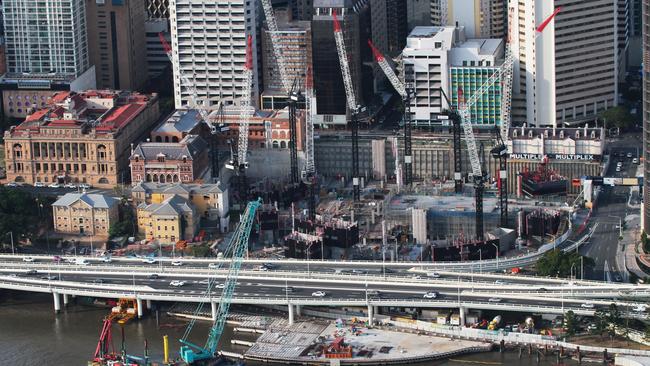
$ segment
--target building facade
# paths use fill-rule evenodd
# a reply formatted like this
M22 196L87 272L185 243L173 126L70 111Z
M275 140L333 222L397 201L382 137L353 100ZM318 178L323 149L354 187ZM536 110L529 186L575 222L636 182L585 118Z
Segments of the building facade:
M119 218L118 200L109 196L101 194L73 193L67 193L52 204L54 225L55 232L65 234L75 234L93 236L108 237L109 233L110 225L118 222Z
M252 102L255 106L259 100L258 83L259 68L257 47L258 43L259 2L246 0L170 0L169 4L171 31L171 45L173 52L173 65L175 106L179 109L188 105L190 92L181 84L181 72L191 81L198 95L206 107L215 106L222 100L225 104L238 102L241 97L245 80L244 71L245 67L247 36L252 36L253 75Z
M190 183L202 178L208 167L208 144L198 135L188 135L178 142L142 142L134 149L130 157L131 178L133 182Z
M151 183L138 183L131 190L131 196L135 205L138 206L142 204L161 203L171 197L177 195L185 198L196 208L196 212L200 217L212 222L217 222L224 232L228 228L229 208L229 194L227 189L221 183L209 184Z
M313 0L289 0L289 4L292 12L293 17L298 20L311 21L313 16Z
M280 51L284 57L286 74L291 84L295 83L298 90L304 90L306 74L312 69L312 46L311 25L310 21L299 21L291 19L291 12L284 10L276 10L275 14L279 32L278 38ZM284 88L279 76L278 64L274 55L269 30L265 27L262 31L262 50L264 91L261 96L261 109L283 109L287 104L288 92Z
M178 195L173 195L158 203L143 204L138 205L137 210L138 231L145 235L146 241L157 241L163 244L173 244L180 240L192 241L194 237L198 234L200 219L195 209L186 198Z
M20 105L27 96L30 102L50 97L56 90L70 90L77 91L95 88L95 71L90 61L86 28L86 0L73 0L64 2L44 3L33 0L10 0L2 2L2 12L4 17L6 66L6 72L0 81L3 100L3 109L5 116L16 118L25 118L33 110Z
M416 27L407 38L407 45L402 54L404 69L403 80L414 86L416 97L411 100L411 121L417 126L427 126L446 125L450 120L438 118L442 112L450 107L442 93L448 97L453 107L458 107L459 96L466 100L489 78L503 60L504 50L503 41L498 39L466 39L463 27ZM471 110L471 122L477 126L492 127L495 123L500 124L501 85L497 81L477 102Z
M5 132L5 159L8 180L33 184L37 182L52 183L82 182L109 189L119 183L129 182L129 161L130 145L144 139L159 117L158 99L156 95L145 95L137 93L117 91L87 91L82 93L66 92L58 93L46 101L46 106L28 116L24 122Z
M557 0L553 1L539 0L516 0L512 4L515 16L510 17L509 27L513 36L512 51L516 55L513 85L513 107L512 118L514 123L526 123L530 126L556 126L593 121L600 112L617 105L619 68L616 6L616 2L605 0L587 1ZM557 7L562 9L539 35L535 28L552 14Z
M141 0L104 1L87 0L86 5L87 30L90 62L95 67L97 87L103 89L114 89L138 90L145 84L147 76L147 65L145 41L145 21L146 17L145 6Z
M431 26L461 26L465 27L468 38L502 38L505 34L505 14L506 6L504 0L431 0L430 4Z
M643 74L643 146L644 182L650 182L650 70L644 67ZM650 65L650 28L647 26L650 25L650 0L642 0L641 10L642 22L644 26L642 28L642 57L644 65ZM646 233L650 233L650 192L647 188L643 190L643 205L642 224L643 229Z

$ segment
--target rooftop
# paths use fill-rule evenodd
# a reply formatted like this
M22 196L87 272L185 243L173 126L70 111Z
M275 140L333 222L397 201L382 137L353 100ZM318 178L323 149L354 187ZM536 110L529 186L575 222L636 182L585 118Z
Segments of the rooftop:
M67 193L52 204L55 206L68 207L77 202L81 201L85 203L92 208L109 208L113 206L118 203L118 200L112 197L106 195L100 194L74 193Z
M144 142L139 144L133 151L130 159L135 159L136 155L142 157L146 160L155 160L162 155L167 159L174 160L180 160L184 157L191 160L199 154L207 149L208 145L207 142L197 135L188 135L178 142Z
M166 133L181 132L190 133L202 120L201 116L198 110L192 109L188 110L177 110L155 129L154 133L158 132L159 133L165 132Z
M200 194L207 193L224 193L220 182L213 184L192 184L170 183L163 183L141 182L132 187L132 192L164 193L173 193L177 194L186 193Z
M161 203L144 204L144 202L137 207L154 215L169 216L173 216L182 215L183 213L194 212L194 209L184 197L177 195L173 195Z

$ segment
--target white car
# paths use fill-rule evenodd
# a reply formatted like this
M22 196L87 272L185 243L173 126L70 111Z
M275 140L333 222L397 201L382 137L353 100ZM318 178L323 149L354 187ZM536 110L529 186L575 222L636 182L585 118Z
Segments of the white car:
M170 286L179 287L183 286L185 285L185 281L176 280L172 280L170 283Z
M156 263L156 260L154 258L148 257L142 259L142 263L148 264L152 264Z
M18 187L18 184L15 182L10 182L5 185L8 187Z
M619 167L623 166L622 165L622 162L620 161L618 162L617 162L616 166Z
M628 152L626 156L628 158L632 158L632 153Z
M619 166L616 167L616 172L621 172L621 167Z
M632 161L633 164L638 164L638 158L634 158Z
M112 258L110 257L103 257L102 260L103 263L110 263L112 262Z
M423 297L427 299L436 299L437 297L437 292L431 291L424 294Z
M413 279L418 280L423 280L424 278L424 277L420 275L417 275L413 276Z
M317 292L313 292L312 295L314 297L325 297L326 295L327 294L323 291L315 291Z
M182 261L176 260L174 261L172 261L171 264L173 266L181 266L183 265Z
M488 301L488 302L497 303L497 302L501 302L501 298L490 298Z
M434 278L440 278L440 274L436 272L428 272L427 275L427 277Z
M501 280L496 280L494 283L494 284L499 285L504 285L508 284L508 282Z
M47 186L50 188L59 188L62 186L58 183L52 183Z
M45 187L45 184L42 182L35 182L34 185L34 187Z
M34 258L30 257L23 257L23 262L33 262L35 261Z
M82 183L78 185L79 188L86 189L90 189L91 187L91 185L86 183Z
M218 289L222 289L225 288L225 284L223 283L217 283L219 284L215 284L214 287Z
M218 263L209 263L208 268L215 269L217 269L219 267Z
M78 187L74 184L72 183L68 183L63 186L66 188L76 189Z
M594 304L592 303L585 303L581 304L582 309L583 308L592 309L594 308Z

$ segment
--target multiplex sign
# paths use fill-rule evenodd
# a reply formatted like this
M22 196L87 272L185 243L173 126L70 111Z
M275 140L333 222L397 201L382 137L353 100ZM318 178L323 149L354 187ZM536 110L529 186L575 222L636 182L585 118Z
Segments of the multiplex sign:
M548 159L555 160L569 160L590 161L599 159L599 155L591 154L541 154L519 153L514 153L510 154L508 158L518 160L542 160L545 155Z

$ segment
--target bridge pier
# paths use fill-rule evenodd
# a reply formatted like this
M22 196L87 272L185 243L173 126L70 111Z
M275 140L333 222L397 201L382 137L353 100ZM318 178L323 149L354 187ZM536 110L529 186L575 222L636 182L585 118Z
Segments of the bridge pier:
M372 305L368 305L368 310L367 308L368 316L368 322L369 326L372 326L374 322L374 306Z
M292 304L288 304L288 311L289 325L293 325L294 323L294 307Z
M55 313L57 313L61 311L61 301L58 293L56 292L52 292L53 296L54 303L54 307Z
M460 323L461 327L465 327L466 323L465 321L466 317L465 316L466 311L465 307L460 307L459 310L460 319Z
M152 300L148 299L146 301L146 306L147 310L151 310L152 308Z
M211 302L211 312L212 320L215 321L217 320L218 304L215 302Z
M138 298L136 298L137 309L137 313L138 319L142 318L143 316L143 306L142 299Z
M64 307L68 307L67 306L69 302L69 298L68 294L63 294L63 303Z
M295 305L295 315L300 316L301 316L301 305Z

